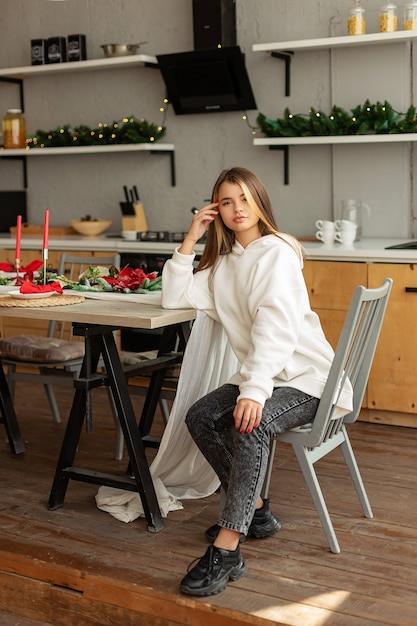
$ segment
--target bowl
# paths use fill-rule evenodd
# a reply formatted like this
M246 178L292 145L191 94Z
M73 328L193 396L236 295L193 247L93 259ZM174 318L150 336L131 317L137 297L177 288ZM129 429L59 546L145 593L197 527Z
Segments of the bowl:
M110 227L112 220L70 220L70 224L73 229L78 233L82 235L89 236L95 236L100 234Z
M101 45L102 48L106 57L116 57L134 55L142 44L147 42L141 42L137 44L107 44Z
M137 238L137 231L129 230L125 230L121 232L122 238L129 240L136 240Z

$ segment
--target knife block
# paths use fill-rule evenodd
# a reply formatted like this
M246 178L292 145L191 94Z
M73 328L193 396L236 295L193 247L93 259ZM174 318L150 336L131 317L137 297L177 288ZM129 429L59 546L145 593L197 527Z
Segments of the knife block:
M136 202L131 205L134 211L134 215L124 216L122 218L122 231L129 230L143 232L147 232L148 228L146 216L144 208L142 202Z

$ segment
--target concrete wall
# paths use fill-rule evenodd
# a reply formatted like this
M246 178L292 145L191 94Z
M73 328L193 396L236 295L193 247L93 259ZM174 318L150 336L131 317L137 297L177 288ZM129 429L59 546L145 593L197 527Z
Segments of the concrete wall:
M409 145L393 146L296 147L290 150L290 185L284 185L282 154L252 145L253 134L240 113L230 113L176 116L171 106L166 115L167 134L164 141L176 144L177 186L170 186L169 157L144 154L69 156L28 159L29 189L29 221L40 224L45 207L51 210L51 224L64 224L87 213L114 220L115 231L122 225L118 201L123 199L122 185L139 186L151 229L185 230L190 222L190 207L203 205L220 170L238 164L258 172L270 192L281 229L299 235L314 234L314 220L338 215L338 201L344 197L359 197L372 206L372 221L364 223L365 236L415 236L412 229L414 168L410 166L412 154ZM344 29L350 0L236 0L238 42L247 56L247 65L259 110L271 117L281 117L286 106L294 113L306 113L311 105L328 112L333 103L348 109L366 100L388 100L396 109L405 111L411 102L410 46L399 44L330 52L326 50L296 53L292 62L290 98L284 96L284 64L265 53L251 52L254 43L323 37ZM22 0L0 0L0 67L30 66L30 39L83 32L87 37L88 58L102 58L102 43L148 41L140 50L149 55L193 49L192 0ZM164 118L159 110L166 92L159 70L139 68L26 79L25 84L25 110L28 133L65 124L94 126L132 114L160 124ZM22 188L20 164L0 161L0 189ZM17 87L0 83L0 112L19 105ZM368 12L368 32L376 32L376 12ZM255 126L257 111L248 111L249 123Z

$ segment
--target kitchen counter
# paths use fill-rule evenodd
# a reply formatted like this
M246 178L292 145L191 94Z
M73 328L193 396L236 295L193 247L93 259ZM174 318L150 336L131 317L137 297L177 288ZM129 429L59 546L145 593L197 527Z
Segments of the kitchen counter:
M417 249L385 250L386 246L395 245L413 240L411 239L397 239L368 238L355 243L352 247L348 248L337 243L332 246L326 246L320 242L302 241L308 259L336 261L402 263L417 263ZM180 244L172 242L147 242L126 240L120 237L107 236L87 237L76 235L49 237L49 250L55 250L62 251L66 250L90 252L95 251L115 251L121 253L170 254ZM22 236L21 250L42 250L42 237L37 235ZM0 238L0 249L8 249L13 250L15 246L15 235L2 234ZM203 250L203 244L197 244L195 248L197 253Z
M402 244L415 240L413 239L401 239L365 238L360 241L354 243L352 247L347 247L337 243L332 246L327 246L319 242L302 242L307 254L307 259L315 260L344 261L376 263L417 263L417 247L413 249L403 249L387 250L385 247L395 245Z

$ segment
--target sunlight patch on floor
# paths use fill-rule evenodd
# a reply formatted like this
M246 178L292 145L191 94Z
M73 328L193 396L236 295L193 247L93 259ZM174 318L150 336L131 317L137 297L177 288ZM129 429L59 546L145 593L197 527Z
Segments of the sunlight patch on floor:
M294 603L273 606L273 605L251 612L252 614L265 619L280 621L291 626L297 626L302 623L305 626L325 626L328 620L331 619L333 614L338 612L339 607L349 598L351 592L346 592L338 590L329 593L317 594Z

